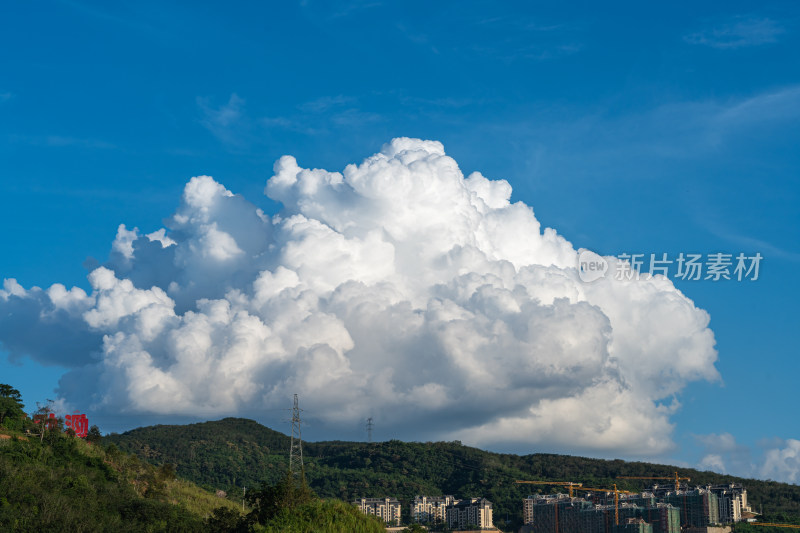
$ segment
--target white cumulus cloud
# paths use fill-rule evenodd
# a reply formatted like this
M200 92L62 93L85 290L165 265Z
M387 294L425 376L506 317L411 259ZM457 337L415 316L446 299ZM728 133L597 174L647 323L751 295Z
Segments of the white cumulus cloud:
M176 211L162 227L145 234L120 226L107 263L90 273L92 294L59 286L26 289L8 279L0 293L0 312L11 318L0 325L0 343L15 357L29 356L41 362L69 366L58 391L65 401L103 413L233 415L284 407L293 392L301 395L306 414L324 425L357 424L367 416L383 419L399 438L456 438L479 445L562 447L603 453L661 454L672 446L670 416L678 407L676 396L690 380L717 380L715 344L708 317L666 279L581 282L576 272L577 249L552 228L542 228L529 205L513 201L510 183L473 173L466 178L440 142L401 138L386 144L380 152L339 172L303 168L291 155L280 158L264 192L284 207L271 217L209 176L191 178ZM65 331L75 341L69 344L48 340Z
M764 439L753 446L738 443L732 435L728 433L694 436L703 448L703 455L697 467L702 470L710 470L722 473L744 477L767 479L790 483L798 483L800 479L800 439Z
M793 483L800 481L800 440L794 439L787 439L781 447L766 450L763 463L760 469L761 476L765 478L778 480Z

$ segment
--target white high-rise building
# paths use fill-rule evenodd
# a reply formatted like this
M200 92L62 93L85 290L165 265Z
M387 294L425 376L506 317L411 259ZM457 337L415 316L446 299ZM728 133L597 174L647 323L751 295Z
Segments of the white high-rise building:
M446 518L446 508L456 502L455 497L448 495L438 497L416 496L411 506L411 516L412 520L422 523L432 523L445 522Z
M401 503L395 498L362 498L353 502L364 514L373 515L383 520L385 523L399 525L401 517Z
M472 499L462 500L446 508L446 519L448 527L452 529L461 529L469 527L476 527L480 529L493 529L492 503L484 498L470 498Z

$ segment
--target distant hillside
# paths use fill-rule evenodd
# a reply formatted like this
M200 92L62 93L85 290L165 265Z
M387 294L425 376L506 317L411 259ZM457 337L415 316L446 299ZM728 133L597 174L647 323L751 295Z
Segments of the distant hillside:
M407 502L418 494L452 494L458 497L484 496L494 503L495 522L503 526L507 515L509 528L521 524L521 499L533 492L553 492L553 487L537 487L515 484L513 480L566 480L580 482L587 486L608 487L615 482L620 488L642 489L645 482L618 480L617 476L670 476L677 470L692 479L692 484L742 483L748 490L750 500L756 510L763 507L765 513L774 516L783 513L789 518L800 516L800 486L781 483L753 480L677 467L639 462L612 461L551 454L514 455L493 453L461 445L457 442L407 443L396 440L378 443L342 442L303 442L307 478L319 496L349 500L356 497L395 496ZM223 489L232 494L240 494L242 486L253 487L263 482L276 483L286 470L289 437L250 420L228 418L218 421L187 425L153 426L104 437L104 442L114 442L120 449L133 453L154 464L175 463L179 475L204 486Z
M227 418L219 421L182 425L157 425L135 429L120 435L114 434L103 438L104 443L113 443L122 449L154 464L171 463L176 464L178 475L208 488L227 490L235 485L252 487L264 481L277 482L284 470L290 438L249 419Z

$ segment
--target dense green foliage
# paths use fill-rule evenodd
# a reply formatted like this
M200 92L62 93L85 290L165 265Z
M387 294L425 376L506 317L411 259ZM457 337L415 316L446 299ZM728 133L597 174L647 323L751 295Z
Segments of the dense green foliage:
M11 386L6 384L0 384L0 427L6 427L10 429L20 429L24 418L24 405L19 391Z
M175 466L167 463L156 466L141 461L137 456L124 453L112 444L105 448L91 442L100 440L99 430L94 426L86 441L76 437L73 431L63 432L63 422L57 419L37 424L24 414L18 390L0 383L0 409L2 416L0 427L0 531L73 531L77 532L108 531L122 532L129 531L206 531L205 518L219 505L226 506L239 516L236 503L219 498L186 481L175 479ZM46 418L50 411L49 404L37 409L36 417Z
M259 490L251 491L247 496L247 501L253 509L247 517L252 521L264 524L269 522L279 514L314 501L316 497L307 485L304 478L298 479L288 473L281 481L273 485L265 485Z
M112 443L101 446L99 429L94 425L84 441L71 431L63 432L63 421L49 418L51 403L38 407L33 421L25 415L19 392L10 386L0 384L0 531L155 532L305 532L316 531L377 533L384 530L377 520L365 516L349 504L333 501L319 501L303 479L285 475L279 483L249 491L246 498L251 511L244 516L236 503L216 496L176 477L176 466L169 461L144 462L136 455L125 453ZM258 458L269 457L269 446L282 435L268 433L252 446ZM202 467L209 467L204 447L199 446ZM232 465L248 464L242 455L233 455ZM189 444L186 451L193 460L195 445ZM153 454L143 454L152 461Z
M165 470L141 463L135 456L130 456L112 448L107 451L54 431L41 442L37 439L23 440L17 437L3 441L0 445L0 530L7 531L201 531L203 518L183 506L167 503L172 493L168 486L174 481L164 476Z
M217 533L385 533L385 528L381 521L373 516L366 516L353 506L339 500L323 500L313 497L299 501L283 500L277 505L269 505L272 511L267 516L258 517L259 511L255 510L245 517L237 516L229 511L222 509L217 510L207 522L208 532ZM284 490L272 485L264 488L266 492L280 493Z
M642 489L648 482L615 479L619 476L670 476L676 470L692 479L692 484L742 483L748 490L749 499L755 510L762 508L768 514L785 513L788 517L800 516L800 487L783 483L745 479L713 473L647 463L604 460L549 454L516 455L491 453L462 445L458 442L412 443L394 441L373 443L333 442L303 443L308 483L319 496L349 501L357 497L395 496L404 502L403 513L408 514L408 504L416 494L436 495L452 494L458 497L483 496L493 502L495 523L508 530L521 524L521 500L532 492L553 492L556 488L514 484L514 480L564 480L582 482L585 486L608 487L614 482L624 489ZM179 474L200 484L240 493L242 486L254 486L260 482L277 483L285 473L290 438L250 420L228 418L220 421L182 426L157 426L139 429L103 438L154 463L171 462L177 464Z
M320 532L333 533L386 533L383 524L376 518L364 515L352 505L338 500L314 500L291 509L284 509L264 524L264 528L259 530L269 533L316 533Z
M177 464L177 475L209 488L221 488L231 494L232 487L239 487L239 496L243 487L254 487L263 483L274 484L281 479L285 471L286 455L289 445L289 437L249 420L228 418L223 421L176 426L159 425L136 429L123 435L111 435L103 438L103 442L113 442L123 450L135 453L144 460L157 464L166 462Z
M244 518L224 509L217 509L207 522L210 531L221 533L255 533L259 532L302 533L381 533L385 530L382 523L374 517L364 515L353 506L338 500L319 500L308 487L303 477L298 478L287 473L282 480L273 485L265 485L260 489L248 493L247 499L252 509Z

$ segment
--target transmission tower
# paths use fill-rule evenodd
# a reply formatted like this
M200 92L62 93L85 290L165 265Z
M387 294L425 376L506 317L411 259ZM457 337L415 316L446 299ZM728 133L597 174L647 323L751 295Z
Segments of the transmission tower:
M372 437L373 423L373 419L374 418L370 417L367 420L366 427L367 431L368 441L370 443L372 443Z
M304 482L304 471L302 451L300 408L299 409L298 395L294 393L294 399L292 419L292 429L290 449L289 468L289 473L291 477Z

